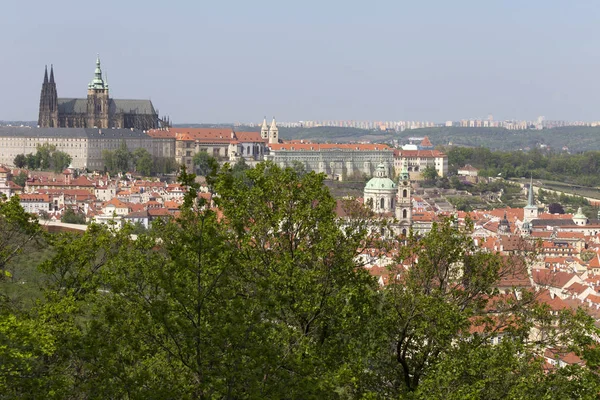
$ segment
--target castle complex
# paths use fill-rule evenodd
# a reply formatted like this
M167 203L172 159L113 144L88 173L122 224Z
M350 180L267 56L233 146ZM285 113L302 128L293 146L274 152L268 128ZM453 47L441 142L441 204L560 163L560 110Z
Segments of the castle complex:
M117 128L146 130L159 128L160 119L150 100L133 100L113 99L109 97L109 87L105 77L103 77L99 57L97 57L94 79L88 84L87 98L58 98L53 67L51 66L49 78L47 69L45 70L40 99L38 125L42 128Z

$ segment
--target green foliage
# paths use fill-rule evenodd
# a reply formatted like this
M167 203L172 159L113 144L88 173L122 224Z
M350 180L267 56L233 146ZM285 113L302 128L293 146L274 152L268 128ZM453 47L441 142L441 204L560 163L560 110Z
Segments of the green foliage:
M589 151L579 154L574 154L543 152L536 149L527 152L519 151L492 151L486 148L451 147L447 149L449 168L449 173L456 173L457 169L469 163L480 170L478 175L493 177L500 176L505 179L531 176L535 179L569 182L584 186L600 186L600 151Z
M15 156L13 163L18 168L24 168L27 164L27 160L25 155L23 154L17 154L19 155Z
M153 162L151 154L147 150L143 148L138 148L132 153L133 157L136 171L146 176L150 176L152 172Z
M195 168L195 172L200 176L205 176L214 175L218 169L218 164L217 160L206 152L201 151L195 154L193 158L193 163Z
M13 177L12 180L14 183L22 187L24 187L27 179L28 178L28 174L26 172L22 171L19 174L19 175Z
M55 173L60 173L71 164L72 159L71 156L64 152L60 151L53 151L51 158L51 164L52 168Z
M114 167L117 172L126 173L130 166L131 154L128 149L125 140L123 139L118 149L113 152L114 162Z
M84 215L80 213L76 213L72 208L67 208L64 212L61 218L61 222L65 223L78 224L86 224L86 219Z
M34 169L39 168L39 159L37 159L35 155L30 153L26 155L26 164L28 169Z
M144 148L137 148L132 152L129 151L124 141L123 141L118 149L113 151L109 150L103 150L102 154L105 170L112 174L123 173L133 170L145 176L151 176L157 174L161 174L170 173L177 170L177 166L174 160L166 157L154 157Z
M436 169L432 166L428 166L422 170L421 174L423 178L423 179L431 181L436 179L438 178L438 174Z
M36 147L37 149L35 154L31 154L25 155L21 154L16 156L14 161L16 166L20 168L27 166L27 168L32 169L51 170L56 173L60 173L71 164L72 158L70 155L65 152L57 150L55 146L48 143L40 144L38 143Z
M459 228L451 218L435 223L430 234L383 243L366 234L375 227L368 210L352 200L341 204L350 217L341 223L334 211L338 205L324 185L324 175L263 163L254 168L225 167L206 176L219 212L199 197L195 175L182 169L178 180L188 189L179 216L154 222L147 232L128 224L122 230L91 224L83 234L48 235L50 247L39 269L44 296L16 307L13 300L0 303L0 397L17 398L328 398L412 398L416 399L511 398L595 398L599 390L600 351L595 346L598 333L593 319L581 311L550 315L548 308L536 304L534 293L500 294L495 288L501 277L527 269L526 260L521 256L508 259L484 251L470 238L472 224ZM0 225L14 250L38 231L37 224L11 199L0 211L1 221L13 221L18 234L11 236L11 224ZM393 250L398 256L390 266L386 287L380 287L357 260L363 249ZM589 366L544 371L537 350L562 343L585 359ZM541 333L534 343L529 341L529 332L534 323ZM490 343L501 334L502 342Z

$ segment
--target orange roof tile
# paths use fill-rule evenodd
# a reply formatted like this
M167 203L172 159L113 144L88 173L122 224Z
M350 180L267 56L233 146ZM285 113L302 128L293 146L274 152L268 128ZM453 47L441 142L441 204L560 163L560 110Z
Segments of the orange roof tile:
M410 157L431 158L446 157L446 154L440 151L436 150L399 150L397 153L399 157Z
M329 144L317 143L313 144L307 143L276 143L268 145L270 149L276 151L280 150L293 151L299 150L318 151L336 150L359 151L367 151L380 150L393 151L388 145L382 144L351 144L347 143L335 144Z
M431 147L433 146L431 142L427 136L422 140L422 141L420 145L423 147Z

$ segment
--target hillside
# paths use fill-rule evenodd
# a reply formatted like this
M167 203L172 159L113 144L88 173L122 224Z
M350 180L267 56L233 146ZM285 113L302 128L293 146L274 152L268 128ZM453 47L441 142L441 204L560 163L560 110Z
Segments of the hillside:
M600 127L565 127L541 130L512 131L502 128L478 128L444 127L426 128L397 132L386 132L349 128L327 127L305 128L282 128L280 130L280 137L285 140L300 139L325 142L366 141L389 142L396 140L400 143L406 143L410 137L421 137L428 136L434 144L441 145L452 144L462 146L487 147L492 150L525 150L545 145L556 151L560 151L566 146L570 152L578 152L590 150L600 150ZM260 130L256 127L239 127L238 130Z

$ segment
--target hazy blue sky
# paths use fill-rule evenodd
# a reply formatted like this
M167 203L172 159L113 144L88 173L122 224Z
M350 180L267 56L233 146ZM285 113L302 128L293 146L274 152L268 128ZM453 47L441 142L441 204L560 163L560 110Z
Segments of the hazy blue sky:
M522 0L483 1L415 0L228 1L160 1L4 0L0 6L0 119L36 120L44 65L54 63L59 97L85 97L88 82L92 79L96 53L100 53L113 98L150 98L162 114L169 114L174 122L212 122L257 121L274 115L279 120L330 119L378 120L443 120L486 116L491 112L496 119L529 118L600 120L600 1Z

